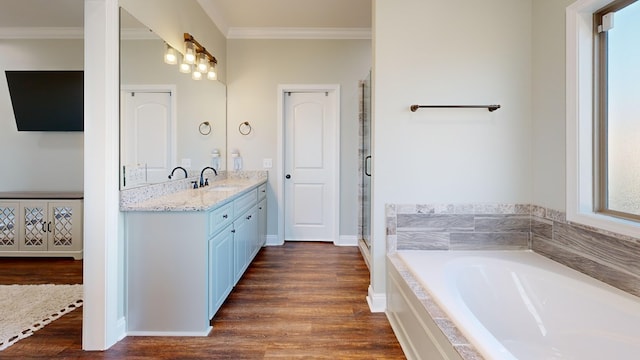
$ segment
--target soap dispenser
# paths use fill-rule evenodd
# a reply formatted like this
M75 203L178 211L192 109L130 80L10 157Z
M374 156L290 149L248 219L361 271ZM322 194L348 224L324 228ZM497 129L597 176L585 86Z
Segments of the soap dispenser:
M240 155L238 150L236 149L231 152L231 156L233 160L233 167L234 171L238 171L242 170L242 166L243 166L242 162L242 158Z
M220 168L220 154L218 149L213 149L211 153L211 159L212 157L211 163L211 167L213 167L217 172Z

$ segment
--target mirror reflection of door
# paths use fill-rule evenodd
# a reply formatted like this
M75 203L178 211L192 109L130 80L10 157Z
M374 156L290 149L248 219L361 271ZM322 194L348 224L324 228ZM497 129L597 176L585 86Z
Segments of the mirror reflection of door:
M175 126L171 106L171 91L149 91L123 90L122 95L122 107L121 126L124 134L121 146L121 168L123 176L122 182L124 187L129 187L149 183L155 183L166 180L176 161L175 148Z

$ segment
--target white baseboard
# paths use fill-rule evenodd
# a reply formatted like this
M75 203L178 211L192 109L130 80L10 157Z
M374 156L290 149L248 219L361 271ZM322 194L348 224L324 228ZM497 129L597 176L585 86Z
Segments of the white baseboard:
M117 337L118 341L122 340L123 339L127 336L126 329L126 319L127 318L123 317L117 321L116 330Z
M373 292L372 286L369 286L368 291L367 301L371 312L375 313L382 312L386 311L386 293L377 293Z
M150 336L173 337L207 337L210 333L213 328L209 325L208 329L202 332L194 331L131 331L127 333L127 336Z
M334 245L339 246L358 246L358 237L353 235L340 235L338 240L334 241Z
M284 242L279 240L278 236L276 235L266 235L266 242L265 246L280 246L284 245Z
M358 237L349 235L341 235L338 240L333 242L335 246L358 246ZM266 242L265 246L280 246L284 245L284 242L279 240L278 235L266 235Z

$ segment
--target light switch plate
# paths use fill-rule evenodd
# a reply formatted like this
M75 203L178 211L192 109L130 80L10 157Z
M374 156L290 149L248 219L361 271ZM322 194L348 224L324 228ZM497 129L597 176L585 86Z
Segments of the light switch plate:
M273 167L273 163L271 158L265 158L267 159L263 159L263 168L268 169L272 168Z

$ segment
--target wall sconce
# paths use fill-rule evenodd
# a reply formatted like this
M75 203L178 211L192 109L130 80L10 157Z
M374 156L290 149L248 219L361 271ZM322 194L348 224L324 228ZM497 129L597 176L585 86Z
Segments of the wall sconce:
M216 72L217 59L202 46L193 36L188 33L184 33L184 54L179 65L179 71L182 73L191 73L194 80L201 80L204 76L205 73L208 80L217 80L217 70ZM166 43L165 55L164 56L166 64L177 64L178 56L176 50Z

